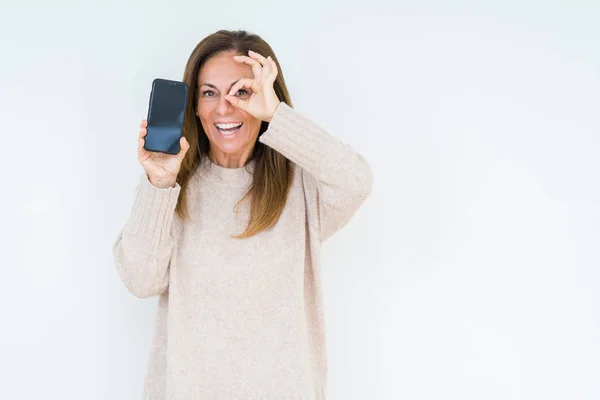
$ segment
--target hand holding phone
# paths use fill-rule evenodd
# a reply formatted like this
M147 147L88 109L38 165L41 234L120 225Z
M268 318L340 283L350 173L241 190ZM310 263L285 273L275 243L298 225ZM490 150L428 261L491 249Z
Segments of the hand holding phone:
M180 150L179 144L179 140L183 135L183 127L187 104L188 90L188 85L184 82L162 79L158 78L153 80L149 103L147 121L148 125L144 148L149 151L156 152L161 152L167 154L178 154Z
M183 82L157 78L153 80L149 103L147 120L142 120L140 127L140 132L138 140L138 160L142 165L151 183L157 187L165 188L174 187L181 164L189 145L183 135L183 126L187 104L188 90L188 85Z
M159 152L153 152L146 150L144 146L147 133L148 122L144 118L140 125L140 130L138 138L138 160L142 166L152 185L159 188L169 188L175 186L177 176L186 153L190 146L185 137L180 137L179 144L180 150L178 154L173 155Z

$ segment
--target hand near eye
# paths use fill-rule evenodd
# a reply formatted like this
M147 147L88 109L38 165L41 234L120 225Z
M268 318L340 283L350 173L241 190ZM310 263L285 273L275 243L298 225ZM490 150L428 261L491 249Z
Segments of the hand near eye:
M266 58L257 53L250 51L249 56L233 56L235 61L245 63L251 66L254 74L254 79L247 78L239 80L231 89L226 98L231 104L247 112L256 118L270 123L272 117L280 102L274 90L273 84L278 74L277 66L270 56ZM232 95L242 88L251 89L252 93L249 99L243 99Z

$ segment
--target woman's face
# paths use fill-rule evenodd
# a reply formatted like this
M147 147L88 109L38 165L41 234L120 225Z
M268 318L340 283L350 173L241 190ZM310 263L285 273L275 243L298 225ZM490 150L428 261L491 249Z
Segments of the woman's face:
M245 163L251 154L255 145L261 125L261 121L250 114L232 105L225 97L233 85L241 78L255 78L250 65L237 62L231 57L237 54L233 50L214 55L206 61L199 72L199 93L196 108L203 128L209 140L211 153L218 160ZM249 99L252 90L243 88L233 95L244 99ZM241 125L241 127L231 130L232 124Z

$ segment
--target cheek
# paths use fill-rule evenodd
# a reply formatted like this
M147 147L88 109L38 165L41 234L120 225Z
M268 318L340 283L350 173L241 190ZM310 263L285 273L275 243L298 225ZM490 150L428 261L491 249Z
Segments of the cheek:
M251 130L252 134L252 136L257 136L260 129L261 123L261 121L255 118L251 115L245 112L243 112L246 120L246 123Z
M210 124L210 123L212 112L210 105L209 105L204 102L205 103L199 103L197 107L197 114L200 119L201 123L206 131L207 127L206 124Z
M204 118L210 115L212 108L209 103L200 101L197 105L197 109L198 115Z
M253 136L256 137L257 137L261 126L261 122L259 121L254 121L253 124Z

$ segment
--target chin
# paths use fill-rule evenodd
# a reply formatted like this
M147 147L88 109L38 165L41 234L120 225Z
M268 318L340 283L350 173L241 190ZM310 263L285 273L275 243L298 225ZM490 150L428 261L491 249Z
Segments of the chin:
M223 153L228 154L233 154L243 152L245 148L245 146L238 145L231 143L224 144L220 143L218 144L214 144L217 149Z

